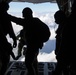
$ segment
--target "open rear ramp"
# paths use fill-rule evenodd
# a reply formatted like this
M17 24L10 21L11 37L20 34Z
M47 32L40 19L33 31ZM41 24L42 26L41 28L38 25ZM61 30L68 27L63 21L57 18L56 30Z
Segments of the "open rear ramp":
M10 63L5 75L26 75L27 69L26 71L26 67L24 63L25 62L19 61L14 61L10 62ZM40 62L38 63L39 67L38 69L39 71L39 75L51 75L52 71L55 69L56 63L57 62Z

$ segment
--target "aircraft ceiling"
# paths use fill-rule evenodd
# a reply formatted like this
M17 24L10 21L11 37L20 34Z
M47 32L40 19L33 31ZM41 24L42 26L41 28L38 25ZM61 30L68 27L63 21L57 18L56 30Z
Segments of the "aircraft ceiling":
M70 9L71 5L72 4L74 0L0 0L1 1L14 2L27 2L36 4L39 3L49 2L53 3L56 2L59 8L60 9L64 11L66 12L64 13L68 13Z
M52 2L50 3L56 2L59 8L59 9L63 10L67 15L69 13L71 5L69 4L71 3L75 0L9 0L7 1L20 2L25 2L34 3L34 4L47 2Z
M56 0L0 0L3 1L7 1L11 2L9 1L18 2L27 2L34 3L38 3L49 2L56 2Z

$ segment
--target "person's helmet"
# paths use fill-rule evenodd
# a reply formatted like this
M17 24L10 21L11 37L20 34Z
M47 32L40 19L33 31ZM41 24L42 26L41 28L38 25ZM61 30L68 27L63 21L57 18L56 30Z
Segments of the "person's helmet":
M33 13L31 9L28 7L27 7L23 9L22 14L23 12L23 17L26 17L24 18L28 17L32 17L32 13Z
M59 10L54 14L55 22L58 24L65 20L66 18L66 16L64 12L65 11Z

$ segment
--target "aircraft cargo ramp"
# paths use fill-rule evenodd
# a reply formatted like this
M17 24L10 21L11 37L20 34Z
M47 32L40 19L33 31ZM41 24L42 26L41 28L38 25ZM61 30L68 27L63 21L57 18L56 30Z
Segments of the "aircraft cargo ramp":
M14 61L10 62L10 63L5 75L26 75L27 69L26 71L26 67L24 63L25 62L19 61ZM56 63L57 62L40 62L38 63L39 67L38 69L39 71L39 75L51 75L52 71L55 69Z

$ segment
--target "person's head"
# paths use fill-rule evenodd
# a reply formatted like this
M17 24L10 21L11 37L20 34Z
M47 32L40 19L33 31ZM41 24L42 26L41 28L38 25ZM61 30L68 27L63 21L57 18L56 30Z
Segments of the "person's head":
M28 7L27 7L23 9L22 13L24 18L31 18L33 13L31 9Z
M61 10L58 10L54 15L55 21L58 25L59 24L63 22L66 18L66 17L65 13Z
M0 3L0 12L4 12L8 10L9 8L9 3L3 1L1 2Z

